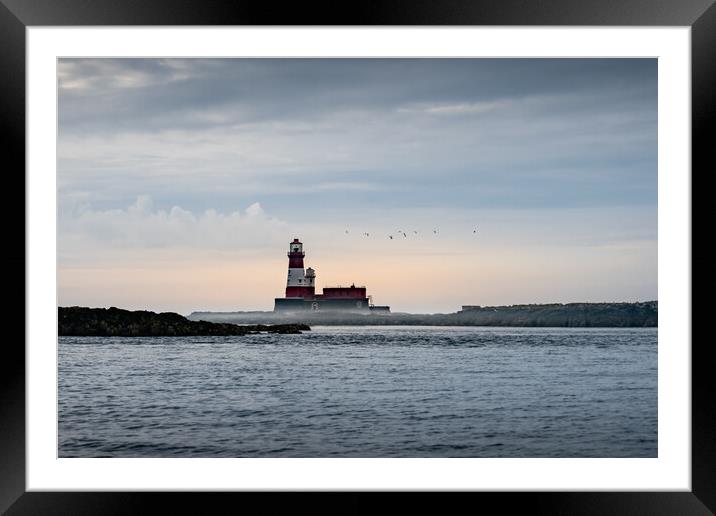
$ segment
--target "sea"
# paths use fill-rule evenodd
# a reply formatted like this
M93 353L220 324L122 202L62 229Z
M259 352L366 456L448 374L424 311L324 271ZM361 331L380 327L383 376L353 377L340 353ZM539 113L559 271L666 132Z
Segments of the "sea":
M260 334L234 337L60 337L58 348L58 457L315 457L446 457L545 457L657 457L657 329L440 327L392 326L318 326L298 335Z

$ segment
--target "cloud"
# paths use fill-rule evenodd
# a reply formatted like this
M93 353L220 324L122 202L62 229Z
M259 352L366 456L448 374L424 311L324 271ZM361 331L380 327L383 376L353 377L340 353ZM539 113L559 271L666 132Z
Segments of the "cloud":
M219 213L212 208L197 214L177 206L164 210L155 208L151 196L140 195L133 204L124 209L94 210L84 205L78 206L75 211L68 210L59 219L59 233L58 244L60 261L65 264L75 257L114 251L165 249L199 249L207 251L219 250L240 252L248 248L254 250L286 240L287 228L286 222L266 215L259 202L253 203L242 212Z
M485 108L495 101L518 99L527 96L577 94L586 97L599 93L614 101L644 104L656 98L656 61L647 59L172 59L61 59L59 63L59 103L60 121L65 131L92 132L100 128L114 132L134 130L139 127L156 130L242 124L266 121L308 120L350 110L385 112L410 104L435 105L436 113Z
M406 103L393 110L320 110L305 119L286 118L188 129L173 128L159 131L137 119L134 131L100 130L91 135L60 131L58 154L60 196L81 190L91 192L95 200L105 200L118 206L145 191L164 206L181 200L183 206L195 210L210 206L226 208L236 202L249 203L258 196L275 210L295 211L306 217L313 212L296 209L317 201L323 206L333 203L339 210L358 202L378 207L413 206L439 202L462 205L519 206L564 206L656 202L656 110L637 103L626 108L602 91L585 96L576 94L527 96L519 99L469 102ZM331 191L338 195L316 199L317 194Z
M402 113L419 113L431 115L470 115L490 112L499 109L509 108L515 105L514 102L506 100L497 100L495 101L473 102L468 103L436 104L405 106L397 108L397 112Z
M187 80L193 76L194 69L190 61L178 59L141 60L113 59L60 59L58 63L58 86L60 95L79 95L105 96L109 93L125 90L144 89L153 86L166 86L173 82Z

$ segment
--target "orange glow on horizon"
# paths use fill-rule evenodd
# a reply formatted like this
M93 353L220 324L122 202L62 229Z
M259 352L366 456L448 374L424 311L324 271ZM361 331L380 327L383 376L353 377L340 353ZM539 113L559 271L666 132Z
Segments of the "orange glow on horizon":
M376 305L390 305L393 312L406 311L420 313L455 312L464 304L488 305L526 303L594 301L630 301L639 299L623 299L614 293L614 284L642 294L640 300L656 299L656 291L651 285L656 272L655 253L649 244L643 244L626 253L623 249L583 247L554 249L514 248L490 249L472 253L436 254L404 254L382 255L369 252L359 253L318 254L314 260L308 248L305 264L317 270L316 291L328 286L366 286ZM274 298L283 297L286 283L287 259L282 256L265 259L262 255L202 254L195 250L182 252L164 250L140 253L131 260L122 259L121 264L108 262L92 267L59 267L58 272L59 306L117 306L121 308L188 313L195 311L272 311ZM613 259L616 252L621 259Z

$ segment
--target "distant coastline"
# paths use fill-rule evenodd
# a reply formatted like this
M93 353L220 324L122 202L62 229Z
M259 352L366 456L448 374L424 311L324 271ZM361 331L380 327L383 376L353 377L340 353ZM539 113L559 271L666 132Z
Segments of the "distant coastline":
M58 336L107 336L130 337L161 336L233 336L260 333L281 333L296 334L311 328L304 324L255 325L243 326L231 323L216 323L204 321L191 321L179 314L170 312L158 313L147 311L130 311L117 308L91 308L74 306L74 307L58 307Z
M542 304L530 304L499 306L465 306L458 312L443 314L411 314L407 313L363 314L332 312L307 312L288 314L279 314L267 311L241 312L223 312L195 311L188 316L188 320L241 324L300 323L317 325L405 325L448 326L494 326L541 327L658 327L658 301L645 302Z

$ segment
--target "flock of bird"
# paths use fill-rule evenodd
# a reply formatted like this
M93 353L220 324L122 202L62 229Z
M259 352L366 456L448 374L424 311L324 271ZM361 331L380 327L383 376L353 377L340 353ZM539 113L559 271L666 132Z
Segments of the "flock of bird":
M397 230L396 236L401 235L405 238L408 238L408 232L401 230ZM362 232L361 235L363 237L370 237L370 232ZM435 227L432 231L433 234L438 235L439 233L439 229ZM395 235L390 234L386 236L388 239L393 240ZM477 234L477 227L475 227L472 232L473 234ZM350 230L346 229L344 234L350 234ZM416 235L420 233L416 230L411 231Z

